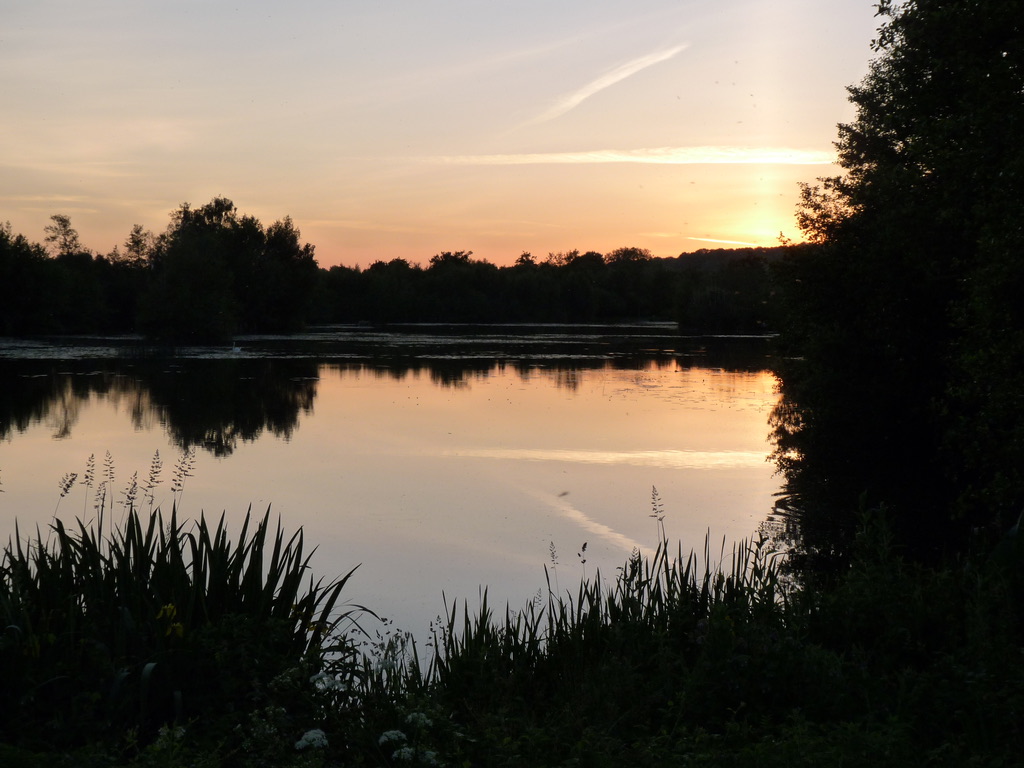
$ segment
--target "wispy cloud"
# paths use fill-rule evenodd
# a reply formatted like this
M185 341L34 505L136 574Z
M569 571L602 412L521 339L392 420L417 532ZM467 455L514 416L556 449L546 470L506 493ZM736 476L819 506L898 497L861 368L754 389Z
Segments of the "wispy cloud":
M10 162L0 161L0 169L23 173L34 173L51 174L57 177L76 177L79 181L89 179L121 179L138 177L140 173L127 161L112 161L70 160L58 162L26 158Z
M18 203L46 203L50 204L63 203L75 204L87 202L90 199L80 195L54 195L4 195L0 196L0 201Z
M581 164L610 163L683 164L770 164L793 165L827 165L835 162L835 154L823 151L772 147L696 146L692 147L666 147L625 150L608 149L573 152L440 156L422 159L430 162L458 165Z
M373 232L408 233L419 233L423 231L419 226L403 225L371 220L334 218L328 219L312 219L304 220L304 225L321 228L332 228Z
M740 241L720 239L695 237L688 237L685 239L702 242L748 246L756 247L759 244L744 241Z
M570 111L592 96L628 78L637 73L654 65L671 59L687 48L689 44L682 44L666 49L662 49L627 62L609 71L574 91L565 95L544 112L526 123L526 125L534 125L552 120Z

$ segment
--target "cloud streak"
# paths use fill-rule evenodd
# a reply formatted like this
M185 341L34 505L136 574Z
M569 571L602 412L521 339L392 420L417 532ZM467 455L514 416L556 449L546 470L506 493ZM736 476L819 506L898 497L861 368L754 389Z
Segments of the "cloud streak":
M669 469L729 469L764 465L765 456L762 452L750 451L706 451L684 450L612 451L554 449L503 448L468 448L445 452L440 455L455 455L463 457L549 462L554 461L573 463L607 465L628 465Z
M727 244L756 247L759 244L744 241L730 240L701 237L688 237L685 239L703 242L722 244Z
M671 59L687 48L689 44L682 44L673 47L656 51L625 63L596 78L573 92L565 95L544 112L526 123L526 125L534 125L550 121L570 111L592 96L654 65Z
M776 147L696 146L692 147L666 147L625 150L607 149L572 152L440 156L424 159L434 163L454 165L482 165L486 166L509 165L627 163L683 165L704 164L825 165L835 163L835 154L823 151Z
M563 497L558 496L538 490L521 487L522 492L546 504L564 517L572 521L591 534L597 536L627 552L637 550L651 558L654 554L653 550L628 536L619 532L608 526L595 520L570 503Z

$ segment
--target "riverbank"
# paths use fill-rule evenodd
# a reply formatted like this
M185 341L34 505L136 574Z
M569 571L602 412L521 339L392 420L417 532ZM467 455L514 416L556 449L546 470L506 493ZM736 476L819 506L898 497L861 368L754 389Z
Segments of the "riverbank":
M300 532L289 539L255 520L232 544L224 530L206 527L174 541L175 522L145 517L104 539L87 529L5 552L3 583L4 746L0 750L4 765L261 766L410 765L625 765L657 761L670 765L1010 765L1020 756L1024 683L1021 652L1019 544L1011 537L995 555L938 569L907 565L890 547L883 522L862 525L855 564L828 590L796 589L766 539L728 551L718 567L712 545L696 556L669 552L664 541L652 558L636 554L613 575L594 575L565 595L544 584L531 604L516 612L453 600L431 638L418 644L407 634L372 628L370 612L334 610L343 602L345 580L297 589L304 571ZM114 606L105 624L96 617L99 605ZM197 578L190 557L207 569ZM62 692L49 709L46 695Z

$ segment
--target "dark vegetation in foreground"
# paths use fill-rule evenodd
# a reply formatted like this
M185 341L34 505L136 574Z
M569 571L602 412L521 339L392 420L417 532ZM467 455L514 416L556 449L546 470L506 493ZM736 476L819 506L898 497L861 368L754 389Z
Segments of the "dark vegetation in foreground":
M301 532L288 538L265 517L247 521L234 542L223 527L130 511L121 527L55 525L52 531L9 543L0 568L0 672L0 763L6 766L317 766L370 765L619 766L657 761L669 765L808 765L947 766L1020 764L1024 694L1021 537L1015 530L991 556L971 556L941 568L910 564L894 549L883 514L863 519L850 567L827 593L794 589L765 539L739 546L709 567L718 553L706 543L701 557L672 554L664 539L652 558L635 553L609 581L597 574L562 596L549 590L521 610L493 611L484 594L479 606L452 604L430 641L417 645L409 635L380 629L372 613L342 603L347 576L329 583L310 579Z

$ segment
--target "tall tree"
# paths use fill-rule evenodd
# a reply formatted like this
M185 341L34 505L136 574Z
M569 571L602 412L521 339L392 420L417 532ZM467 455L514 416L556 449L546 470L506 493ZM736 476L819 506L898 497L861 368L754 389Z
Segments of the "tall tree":
M50 277L53 267L42 246L31 243L22 235L14 234L8 221L0 224L0 335L13 335L44 332L55 330L52 314Z
M798 222L815 245L782 269L790 309L786 339L802 358L783 373L787 391L798 407L779 420L782 456L801 455L801 461L783 463L809 503L828 507L831 533L846 529L858 503L891 505L903 543L921 542L930 550L956 547L971 528L1005 526L1024 504L1024 333L1019 297L1024 285L1021 257L1024 235L1018 218L1024 188L1024 17L1016 0L883 0L877 7L883 22L873 46L876 56L864 81L848 90L857 116L839 127L837 147L844 174L804 188Z
M148 257L154 271L151 295L142 310L141 322L148 333L174 341L224 342L236 333L297 330L305 322L317 279L313 245L300 243L300 234L288 216L265 229L255 217L239 214L232 200L216 197L207 204L195 209L186 203L172 214L170 225L151 250ZM145 234L135 229L126 248L135 240L145 241Z
M301 243L301 234L289 216L268 226L265 235L265 242L258 274L259 282L253 295L257 308L255 323L270 331L283 332L298 330L304 323L309 314L317 273L313 244Z
M69 216L62 214L55 214L50 217L52 223L44 227L45 237L45 242L51 245L55 256L71 256L83 251L77 230L71 224Z
M156 238L153 233L139 224L134 224L124 243L124 249L116 260L131 266L141 267L146 265L149 261L156 243Z
M228 238L237 225L238 219L233 202L224 198L216 198L206 205L194 210L187 202L172 214L168 229L160 238L152 259L154 272L149 295L140 308L140 323L147 334L175 343L227 342L238 329L238 308L235 301L233 279L229 258Z

